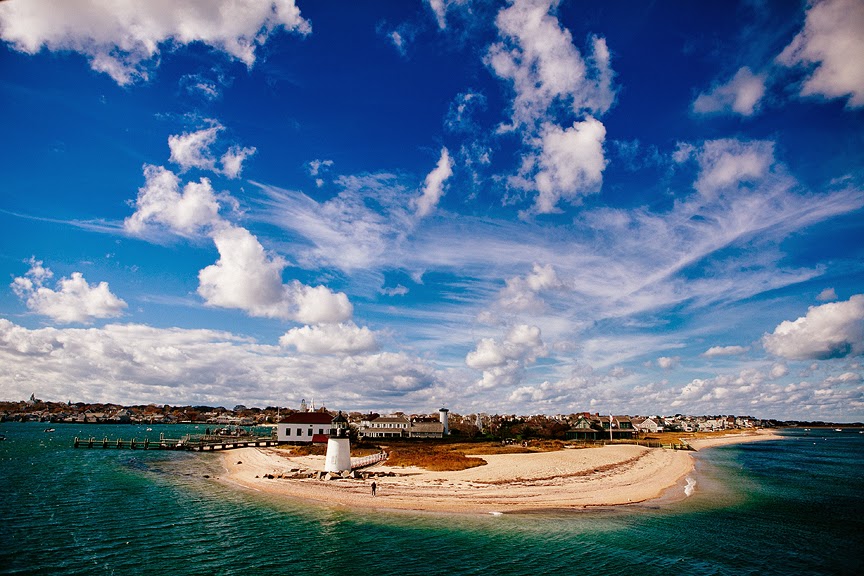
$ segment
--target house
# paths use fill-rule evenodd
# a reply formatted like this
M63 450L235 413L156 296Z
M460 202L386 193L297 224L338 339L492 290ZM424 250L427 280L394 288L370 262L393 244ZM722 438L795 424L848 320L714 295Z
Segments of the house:
M631 419L634 430L644 433L654 433L663 432L663 427L660 423L659 420L652 417L645 417L643 418L635 417Z
M605 417L601 416L600 419L605 434L608 434L611 426L611 440L632 439L634 434L634 429L629 416L613 416Z
M412 419L408 431L409 438L423 439L434 438L438 439L443 438L445 430L444 424L440 419L434 418L417 417Z
M582 414L572 428L566 432L566 438L574 440L613 440L632 439L634 434L633 424L629 416L605 416Z
M359 430L359 434L361 438L403 438L409 436L409 430L410 423L408 419L403 416L382 416L373 419L363 421Z
M297 412L284 417L277 425L277 442L300 442L305 443L316 442L327 442L329 435L333 416L326 412Z
M726 418L718 418L716 419L712 418L699 423L698 428L699 431L712 431L721 430L725 429L726 423Z
M117 411L114 415L109 418L109 422L120 423L131 423L131 414L127 409L122 409Z
M631 418L625 415L620 416L613 416L613 428L617 428L623 431L630 430L630 431L634 430Z
M597 440L602 438L604 434L599 419L592 418L587 414L581 414L572 428L565 433L568 440Z
M84 414L86 423L101 423L105 422L108 418L108 414L101 412L95 412L87 410Z

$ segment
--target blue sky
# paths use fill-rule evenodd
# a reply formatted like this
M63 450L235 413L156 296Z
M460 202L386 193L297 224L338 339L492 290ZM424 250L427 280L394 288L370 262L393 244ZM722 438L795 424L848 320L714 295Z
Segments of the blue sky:
M336 409L524 413L728 413L780 418L851 420L864 419L864 221L864 5L854 0L806 2L580 2L433 0L422 2L114 2L88 0L60 3L13 0L0 4L0 266L6 280L0 296L0 397L142 403L299 406L301 398Z

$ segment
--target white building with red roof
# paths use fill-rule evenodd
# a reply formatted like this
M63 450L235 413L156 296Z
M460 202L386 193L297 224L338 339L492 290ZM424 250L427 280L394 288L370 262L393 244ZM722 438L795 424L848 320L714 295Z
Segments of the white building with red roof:
M333 416L326 412L297 412L284 417L277 425L277 441L281 442L324 443L328 441Z

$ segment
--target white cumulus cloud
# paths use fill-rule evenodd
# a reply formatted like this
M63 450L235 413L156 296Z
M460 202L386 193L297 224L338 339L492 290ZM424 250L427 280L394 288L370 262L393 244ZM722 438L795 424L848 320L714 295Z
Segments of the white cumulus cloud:
M310 287L295 280L288 284L282 284L282 273L287 263L278 256L267 254L257 238L246 229L228 225L212 234L220 256L219 261L199 271L199 292L208 305L226 308L238 308L254 316L287 319L310 324L348 321L354 311L345 293L336 293L323 286Z
M32 258L30 262L31 268L24 276L15 278L11 286L16 295L24 301L28 309L38 314L46 316L60 323L80 323L89 324L95 319L116 317L122 315L127 306L126 302L114 295L105 281L95 285L89 284L80 272L73 272L70 278L63 278L58 281L55 289L44 286L45 282L54 276L50 269L43 267L42 262Z
M521 216L556 213L559 200L578 201L581 196L599 191L606 162L603 149L606 128L597 118L612 107L615 96L610 52L605 39L595 36L590 37L590 52L585 56L574 46L571 33L559 22L556 12L559 2L555 0L516 0L497 14L496 23L500 39L487 50L485 61L497 77L512 84L511 124L498 127L501 132L519 130L526 148L518 174L510 178L510 185L538 193L531 210L521 212ZM571 124L560 125L562 115L577 119Z
M484 372L477 386L482 389L510 386L518 384L523 376L525 365L535 362L537 358L547 354L547 349L541 338L541 332L539 327L521 324L511 328L503 341L499 342L491 338L484 338L479 341L475 349L466 356L466 364L470 367Z
M146 184L139 191L134 213L124 221L125 230L137 235L145 235L153 225L184 237L203 236L212 238L221 259L199 271L198 294L211 306L240 309L253 316L285 319L310 324L340 322L351 319L353 308L345 293L337 293L324 286L307 286L296 280L283 284L281 275L287 264L280 256L268 254L256 236L243 227L236 226L219 213L223 203L237 209L237 201L226 193L215 194L208 178L188 183L180 191L180 177L163 167L147 165L144 170ZM209 146L222 126L217 125L209 129L169 139L173 160L183 166L205 167L210 160ZM254 149L232 149L227 153L234 156L236 163L223 159L227 172L239 171L243 156Z
M162 166L144 165L145 185L139 189L138 196L135 202L135 212L124 221L124 226L128 232L139 235L144 234L149 226L156 225L161 226L176 234L183 236L192 236L203 232L222 221L219 199L208 178L201 178L199 182L189 182L180 191L180 180L177 175Z
M366 327L359 327L352 323L332 324L300 327L291 329L282 336L279 341L281 346L295 348L298 352L306 354L326 354L349 355L377 351L378 345L374 333Z
M602 174L606 164L603 148L606 132L604 125L594 118L588 117L585 121L573 123L571 127L564 129L552 124L545 124L541 130L539 152L536 158L537 170L534 180L534 187L537 193L533 210L541 214L556 213L559 200L564 199L572 202L585 195L598 191L602 183Z
M349 407L429 410L429 397L435 395L441 384L438 373L421 358L400 353L380 352L353 356L286 353L285 349L222 331L209 330L163 329L135 324L120 325L110 324L100 328L46 328L31 330L0 317L0 390L10 398L28 397L38 382L38 394L43 398L64 401L69 399L95 402L197 404L298 405L301 398L323 399L329 407Z
M542 266L535 263L531 272L525 276L519 276L507 279L504 287L499 294L498 305L508 311L540 311L545 303L537 296L540 292L551 290L558 290L565 287L559 278L553 266L549 264Z
M492 45L487 52L486 61L498 77L511 82L515 91L512 113L514 128L523 125L531 126L539 120L545 119L548 109L557 101L568 104L576 112L602 113L608 110L614 99L609 51L604 38L595 37L591 39L592 51L588 59L584 58L573 44L570 32L561 25L554 13L558 5L558 0L517 0L499 12L495 21L502 41Z
M788 368L785 364L777 363L772 366L770 372L770 377L773 379L782 378L788 374Z
M126 85L149 78L150 70L157 66L163 50L198 42L204 44L252 67L256 60L256 51L278 28L307 35L311 30L309 23L302 18L294 0L189 0L182 2L171 0L68 0L60 2L49 0L26 0L0 3L0 37L19 51L35 54L42 50L78 52L86 56L93 70L106 73L120 85Z
M170 153L170 161L176 163L184 170L195 168L211 170L215 169L215 161L210 152L210 147L216 140L218 133L223 128L217 125L209 128L181 134L169 136L168 141Z
M848 301L827 303L819 306L810 307L806 315L793 321L784 321L770 334L765 334L762 339L763 346L771 354L794 360L843 358L864 353L864 295L858 294L851 297Z
M724 113L733 112L745 116L752 116L765 93L765 75L754 74L749 67L741 67L728 83L714 87L710 92L699 94L693 104L694 112L703 114L714 113Z
M859 0L822 0L812 2L807 10L804 28L778 56L777 61L787 66L805 66L813 68L801 88L801 96L819 95L828 98L848 98L847 106L851 108L864 106L864 36L864 4Z
M180 166L183 171L194 168L216 172L233 179L238 177L242 170L244 161L256 152L255 147L243 147L236 145L230 146L217 162L211 148L216 143L217 135L225 128L216 122L211 127L181 134L169 136L168 141L170 152L170 161Z
M232 179L239 177L243 167L245 160L256 152L256 148L252 147L242 147L234 145L230 147L222 156L220 160L222 167L221 173Z

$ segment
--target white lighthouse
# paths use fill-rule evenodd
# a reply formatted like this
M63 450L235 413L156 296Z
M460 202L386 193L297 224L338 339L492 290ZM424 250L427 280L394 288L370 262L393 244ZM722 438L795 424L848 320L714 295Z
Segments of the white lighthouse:
M340 411L336 417L332 420L325 461L325 472L334 472L339 473L345 471L350 471L351 467L350 450L350 443L348 425L348 420Z
M449 409L442 407L439 411L439 417L440 421L443 426L443 435L445 436L449 435L449 426L448 417Z

